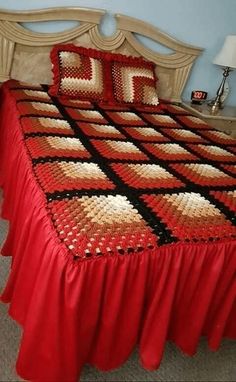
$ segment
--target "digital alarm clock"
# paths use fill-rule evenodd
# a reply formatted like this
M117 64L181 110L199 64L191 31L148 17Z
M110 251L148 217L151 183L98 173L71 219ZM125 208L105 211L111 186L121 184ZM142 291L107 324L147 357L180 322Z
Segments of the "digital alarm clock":
M207 92L200 90L194 90L193 92L192 90L191 97L191 102L197 104L201 104L206 100L207 96Z

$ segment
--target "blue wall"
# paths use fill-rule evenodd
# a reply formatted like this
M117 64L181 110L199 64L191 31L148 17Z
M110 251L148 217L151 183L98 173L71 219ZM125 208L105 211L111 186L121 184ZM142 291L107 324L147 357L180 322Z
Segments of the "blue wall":
M212 64L212 60L220 49L224 41L225 36L229 34L236 34L236 0L125 0L42 0L36 0L32 1L26 0L7 0L0 0L0 7L11 9L22 9L64 6L79 6L106 9L110 14L115 13L120 13L135 17L149 22L165 32L187 43L201 47L205 49L202 55L194 66L188 83L184 91L183 99L190 99L191 89L200 89L208 91L210 98L214 96L222 77L221 69L217 66ZM231 73L229 78L230 94L227 100L227 105L236 105L236 70ZM114 28L114 24L109 18L105 18L102 30L106 34L111 33ZM39 26L41 31L60 29L66 26L59 24L46 26L43 24Z

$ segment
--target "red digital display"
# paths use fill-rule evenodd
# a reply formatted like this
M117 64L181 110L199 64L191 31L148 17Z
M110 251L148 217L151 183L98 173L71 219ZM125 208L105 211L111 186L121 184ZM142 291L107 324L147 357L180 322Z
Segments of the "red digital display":
M193 103L200 103L205 100L206 100L207 96L207 92L199 90L195 90L193 91L192 91L191 95L191 99Z

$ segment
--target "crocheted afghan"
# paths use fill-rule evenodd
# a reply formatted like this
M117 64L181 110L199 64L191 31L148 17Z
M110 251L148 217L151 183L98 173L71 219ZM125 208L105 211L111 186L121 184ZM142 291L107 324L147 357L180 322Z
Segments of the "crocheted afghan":
M106 256L122 256L141 252L145 250L156 251L158 247L165 245L175 246L183 242L191 243L232 240L236 237L235 219L236 201L236 140L220 131L214 129L198 118L192 116L181 107L164 102L154 107L134 107L120 104L108 105L97 102L64 99L49 96L47 86L33 86L11 81L11 92L17 101L24 141L38 185L44 192L47 209L59 238L76 261Z

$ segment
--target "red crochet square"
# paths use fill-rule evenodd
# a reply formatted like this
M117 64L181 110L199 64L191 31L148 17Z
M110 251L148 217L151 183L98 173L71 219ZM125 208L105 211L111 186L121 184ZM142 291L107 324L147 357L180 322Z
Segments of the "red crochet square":
M214 198L222 203L227 207L228 207L230 211L235 212L236 212L236 191L210 191L210 194L214 196Z
M72 44L63 44L61 45L56 45L51 52L51 59L53 66L53 77L54 83L50 88L49 93L54 96L66 96L70 98L78 98L82 100L101 100L105 101L108 99L109 93L106 87L106 75L110 61L104 60L107 53L96 50L83 47L79 47Z
M105 255L113 255L138 253L146 249L156 249L159 238L155 235L145 220L140 214L132 203L124 195L117 195L110 194L106 195L95 195L91 196L85 195L78 197L76 196L70 199L54 200L48 204L50 209L55 227L60 238L70 250L72 254L78 258L82 258Z
M236 139L229 135L221 131L213 130L204 130L200 133L208 139L214 142L219 144L224 145L236 144Z
M123 129L133 138L138 140L152 142L168 142L169 140L168 138L164 136L158 131L151 127L124 127Z
M201 119L195 116L189 115L185 116L177 116L177 118L181 124L185 124L186 125L190 128L202 129L213 130L213 128L204 121Z
M168 188L185 187L184 183L173 175L171 173L161 166L156 164L149 164L119 163L114 163L110 165L113 169L121 178L125 183L136 189L144 188L142 189L163 188Z
M198 185L205 186L231 186L236 185L236 179L233 177L213 166L214 165L199 163L191 163L187 164L181 163L170 164L172 168L187 179Z
M69 161L56 161L52 162L40 163L35 166L35 172L41 186L45 192L52 193L56 191L79 190L88 190L97 189L101 190L114 189L115 185L110 181L106 175L100 168L98 164L92 163L84 163Z
M169 112L173 114L187 114L187 113L186 109L185 109L180 106L172 104L164 103L164 101L161 105L163 112Z
M62 119L53 118L49 117L43 117L37 116L39 117L22 117L21 119L21 123L24 133L46 133L57 134L74 135L74 132L68 122Z
M174 119L167 115L162 115L154 113L142 113L142 117L146 120L152 124L156 126L172 128L181 128L181 127Z
M89 123L98 123L107 124L108 122L99 111L95 110L87 110L75 108L66 108L66 110L72 119L82 121Z
M180 142L199 143L206 143L207 141L202 137L196 133L191 131L190 129L183 129L177 128L179 129L165 128L161 128L160 131L165 133L166 134L171 138L172 138L176 141Z
M115 140L117 141L111 140L101 140L91 139L91 142L100 154L104 157L110 159L131 160L135 161L144 160L149 160L149 158L137 147L131 142L125 141L127 142Z
M113 138L122 139L126 140L126 138L118 129L111 125L82 122L77 122L77 125L79 129L83 131L86 135L90 137L103 138Z
M116 102L140 105L146 105L157 106L159 103L156 87L157 79L155 73L155 64L138 57L130 57L118 54L113 57L111 64L111 71L113 90L113 97Z
M33 102L34 101L43 102L52 103L52 101L50 97L47 93L47 92L42 90L36 89L23 89L19 88L21 89L15 89L11 90L11 94L13 94L14 98L18 101L24 101L28 100Z
M230 237L235 237L236 229L230 221L226 217L222 211L220 210L206 198L199 193L193 192L179 192L181 193L165 194L147 194L142 196L142 198L146 204L164 223L173 234L177 238L182 241L198 241L209 240L209 236L213 239Z
M156 157L159 159L171 161L190 160L197 160L199 159L190 152L178 144L176 143L165 143L161 144L157 143L142 143L143 147L146 149Z
M26 145L32 158L51 157L59 157L57 158L63 157L84 158L88 158L92 155L87 151L78 138L74 138L70 137L43 136L41 137L30 137L25 140Z
M231 173L235 175L236 175L236 165L232 165L234 164L230 165L221 165L219 166L225 170L227 170L227 172Z
M123 112L111 111L106 112L106 113L111 120L116 124L122 125L133 126L142 126L146 125L146 122L142 120L139 116L132 112Z
M64 106L73 108L84 109L88 110L89 109L94 109L94 107L93 103L87 100L74 99L66 98L63 96L59 97L58 98L59 102Z
M188 146L195 152L204 158L204 159L211 160L219 162L226 162L230 161L231 162L235 162L235 155L229 151L225 149L215 145L207 145L201 144L197 145L189 144Z
M62 116L57 107L53 104L45 102L31 101L20 101L16 104L19 110L22 115L35 115L33 116L39 115L40 117L45 116L58 118L62 118Z

